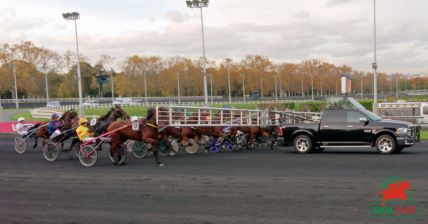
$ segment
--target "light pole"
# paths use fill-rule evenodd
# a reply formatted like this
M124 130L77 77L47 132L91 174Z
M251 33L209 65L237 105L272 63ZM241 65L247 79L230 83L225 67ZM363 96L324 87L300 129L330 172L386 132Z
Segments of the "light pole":
M111 92L112 96L111 94L112 102L114 102L114 86L113 73L113 69L112 67L110 71L111 81Z
M181 103L181 99L180 86L180 77L179 79L180 72L177 72L177 91L178 101L179 105Z
M373 86L374 84L373 91L373 112L376 113L378 112L378 107L377 100L378 102L377 83L377 67L378 69L377 60L377 53L376 32L376 0L374 0L374 62L372 63L372 67L374 71L374 77Z
M80 68L80 59L78 43L77 25L77 21L80 17L80 14L77 12L73 12L69 13L64 13L62 14L64 19L67 20L73 20L75 24L75 36L76 42L77 62L77 71L79 99L79 113L80 117L84 117L84 110L82 104L83 104L82 89L81 73Z
M304 73L301 69L301 96L303 100L304 97Z
M205 106L208 106L208 96L207 77L206 62L205 49L205 45L203 16L203 9L204 7L208 7L209 3L209 0L187 0L186 3L189 8L199 8L201 13L201 21L202 41L203 59L202 66L203 72L204 92L204 102Z
M209 74L210 80L210 85L211 99L211 105L213 102L213 79L212 75L214 74L210 73L212 74Z
M230 69L231 59L227 58L226 59L227 68L228 80L228 89L229 99L229 103L232 103L231 94L231 84L230 73Z
M398 100L399 94L399 87L398 80L399 74L396 74L395 79L395 85L396 95L395 93L396 97L396 100Z
M313 75L313 71L310 76L311 78L311 98L313 102L314 99L314 88Z
M48 104L49 100L49 92L48 87L49 89L48 84L48 79L47 66L45 61L43 64L43 67L45 75L45 81L46 97L46 101Z
M277 91L277 72L275 72L273 73L274 77L274 83L275 87L274 85L275 91L275 100L277 101L278 100Z
M147 90L146 75L146 71L143 70L145 69L141 69L142 75L143 73L144 85L145 98L145 102L146 104L148 103L147 94Z
M260 90L261 98L263 101L264 96L263 91L263 74L264 72L262 68L260 78Z
M243 88L242 86L243 97L243 101L246 102L245 92L246 94L245 89L245 76L242 72L241 77L242 75L242 80Z
M12 65L13 67L14 83L14 87L15 97L15 101L16 109L19 109L18 97L17 84L16 71L16 67L15 62L14 60Z
M360 86L361 90L361 99L365 98L364 97L364 92L363 83L363 79L364 73L361 73L360 77L361 75L361 88Z

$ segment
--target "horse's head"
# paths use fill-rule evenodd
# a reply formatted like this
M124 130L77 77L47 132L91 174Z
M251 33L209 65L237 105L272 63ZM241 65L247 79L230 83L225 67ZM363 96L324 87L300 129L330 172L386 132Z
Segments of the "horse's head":
M147 112L146 120L149 121L151 121L156 118L156 109L154 108L149 108L149 110Z
M128 114L120 107L114 107L112 112L110 116L111 119L112 117L113 121L116 121L118 119L129 120L130 118Z
M59 120L64 122L64 128L67 129L71 128L73 124L77 121L78 116L77 112L73 109L66 112L61 116Z

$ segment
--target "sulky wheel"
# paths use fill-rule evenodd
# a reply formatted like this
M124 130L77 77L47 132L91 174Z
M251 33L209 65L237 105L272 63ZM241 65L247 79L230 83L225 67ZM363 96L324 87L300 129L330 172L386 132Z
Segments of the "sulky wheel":
M220 152L221 148L221 143L220 138L216 138L215 142L213 137L210 137L209 141L208 142L208 147L212 152L216 152L214 153Z
M169 138L170 143L172 148L172 150L169 155L172 156L176 155L177 154L178 154L180 147L180 145L177 139L173 138Z
M170 144L168 143L170 142L164 142L166 141L162 140L158 143L157 147L159 155L164 156L165 156L169 155L172 150L172 148Z
M193 139L189 139L189 144L185 146L184 147L185 151L189 154L194 154L198 152L199 148L199 144L195 141Z
M121 165L125 165L125 162L127 158L127 148L125 144L121 144L118 148L118 152L120 155L121 160L118 160L118 157L114 155L111 154L111 150L109 153L109 157L112 162L116 165L121 166Z
M71 150L72 150L73 154L76 158L79 158L79 154L80 148L81 143L79 142L75 144Z
M52 142L47 142L44 146L43 148L43 152L44 158L48 161L52 162L56 160L58 157L59 153L59 149L57 144Z
M20 136L16 137L15 138L15 149L17 153L22 154L26 151L27 144L26 143L24 139Z
M228 137L224 139L222 143L222 148L229 152L234 151L237 149L237 145L235 143L233 138L229 137Z
M90 167L94 166L97 161L98 155L98 151L92 146L88 145L84 147L79 151L79 157L78 157L81 164L86 167Z
M145 158L146 157L148 153L148 149L147 144L143 143L144 142L135 141L132 145L132 152L134 156L135 157L139 159Z

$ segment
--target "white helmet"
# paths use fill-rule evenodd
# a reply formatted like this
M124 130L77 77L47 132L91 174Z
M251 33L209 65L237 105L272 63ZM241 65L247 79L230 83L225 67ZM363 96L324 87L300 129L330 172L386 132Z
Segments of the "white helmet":
M25 118L21 117L19 117L17 121L20 122L26 121L25 120Z

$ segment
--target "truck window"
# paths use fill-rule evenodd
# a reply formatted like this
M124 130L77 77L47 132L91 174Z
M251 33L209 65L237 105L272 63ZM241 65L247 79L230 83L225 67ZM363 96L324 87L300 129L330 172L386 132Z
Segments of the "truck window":
M345 118L346 111L342 110L328 110L330 111L326 111L323 115L323 122L326 123L342 123L346 121L346 116ZM324 115L325 113L325 117Z
M357 111L347 111L346 122L349 123L359 123L359 119L365 117L364 115Z

